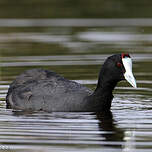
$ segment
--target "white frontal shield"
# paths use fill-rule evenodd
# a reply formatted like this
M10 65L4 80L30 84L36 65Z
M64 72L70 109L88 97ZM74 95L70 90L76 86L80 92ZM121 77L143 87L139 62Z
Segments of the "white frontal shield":
M133 75L132 70L132 61L130 57L124 57L126 58L122 58L122 60L124 67L126 71L124 74L125 79L135 88L137 88L136 81Z

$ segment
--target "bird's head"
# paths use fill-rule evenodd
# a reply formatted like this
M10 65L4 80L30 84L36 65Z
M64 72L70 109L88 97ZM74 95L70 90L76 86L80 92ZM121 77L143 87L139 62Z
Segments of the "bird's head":
M132 70L132 60L129 54L125 53L121 53L123 54L119 54L113 55L107 58L102 67L101 72L100 70L99 80L98 84L101 85L113 83L117 84L116 83L122 80L126 80L135 88L137 87L135 78L134 78Z

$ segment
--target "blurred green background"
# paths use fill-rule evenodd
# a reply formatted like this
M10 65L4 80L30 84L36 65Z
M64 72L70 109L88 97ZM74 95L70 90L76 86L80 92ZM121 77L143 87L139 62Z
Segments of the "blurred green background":
M0 18L135 18L145 18L152 17L152 1L148 0L95 0L0 0Z

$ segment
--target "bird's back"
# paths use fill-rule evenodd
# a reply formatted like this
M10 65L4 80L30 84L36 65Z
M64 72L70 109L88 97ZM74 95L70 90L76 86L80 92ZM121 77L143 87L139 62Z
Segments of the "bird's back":
M7 107L10 108L28 110L37 110L50 111L48 112L55 111L82 111L82 109L85 109L85 97L89 96L93 92L91 90L80 84L73 81L68 80L54 72L46 70L40 69L33 69L31 70L25 71L24 73L17 77L11 85L8 91L7 100Z

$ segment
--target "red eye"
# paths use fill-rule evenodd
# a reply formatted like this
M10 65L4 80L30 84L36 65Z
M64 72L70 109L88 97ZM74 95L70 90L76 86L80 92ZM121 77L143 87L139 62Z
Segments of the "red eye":
M121 67L122 65L119 61L117 64L117 67Z

